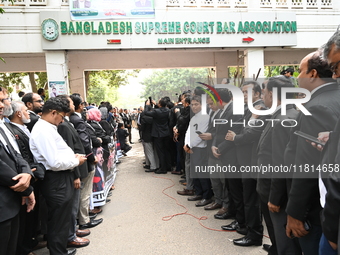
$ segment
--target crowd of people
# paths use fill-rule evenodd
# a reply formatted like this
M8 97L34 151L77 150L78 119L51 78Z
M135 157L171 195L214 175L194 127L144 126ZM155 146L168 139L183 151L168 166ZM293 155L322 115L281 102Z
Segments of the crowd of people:
M97 206L91 195L95 192L104 192L108 172L112 170L114 163L120 163L115 153L119 141L117 128L125 127L129 130L132 120L131 115L127 112L113 107L107 102L102 102L98 107L87 105L79 94L65 95L59 95L44 102L44 94L28 93L22 95L21 101L11 101L5 88L0 88L0 162L1 166L0 177L0 254L11 254L34 255L33 250L47 246L51 254L76 254L76 248L84 247L90 244L90 240L86 236L90 235L90 228L96 227L104 221L95 217L102 212L102 206ZM111 194L107 193L102 199L101 205L105 204ZM120 144L125 143L125 137Z
M261 84L253 80L244 82L241 87L244 98L244 114L235 114L236 97L226 88L213 89L206 95L205 90L197 88L193 91L184 91L175 104L166 96L157 102L149 98L141 108L132 112L114 107L109 102L103 102L98 106L85 103L79 94L55 96L45 101L42 94L28 93L22 95L21 101L11 101L5 88L0 88L0 254L32 254L41 236L46 240L50 254L75 254L77 248L89 245L90 228L98 226L104 220L95 218L103 209L94 205L92 193L104 190L108 171L119 162L114 152L119 145L124 156L132 147L131 127L138 128L145 155L145 172L163 174L170 172L183 178L180 182L186 187L176 193L182 196L189 196L187 201L195 201L195 206L210 210L216 210L215 220L234 219L230 224L221 226L223 230L235 231L244 236L233 240L233 244L239 246L261 246L264 232L263 219L272 245L262 245L268 254L325 255L337 254L340 208L339 162L340 116L340 89L336 79L340 78L340 32L336 32L322 48L305 56L301 61L297 80L299 87L305 89L305 95L293 94L295 86L287 71L282 75L271 77ZM311 142L295 134L299 131L318 138L319 142ZM291 171L259 171L263 165L271 169L294 169ZM233 171L211 171L211 169L233 169ZM258 113L273 108L269 115ZM283 99L304 104L288 104ZM251 168L255 171L240 171ZM104 196L102 204L108 199Z
M187 201L196 201L195 206L202 207L206 210L217 210L214 219L234 219L231 224L221 226L223 230L235 231L244 236L233 240L233 244L239 246L261 246L263 242L264 219L272 245L263 244L263 248L270 254L322 255L337 254L340 208L339 161L340 89L336 79L340 78L340 32L336 32L329 40L326 45L304 57L299 66L297 81L300 88L305 89L306 93L292 93L296 87L291 76L293 71L289 69L278 76L270 77L261 84L253 80L244 82L241 87L244 97L244 115L238 115L233 112L234 101L232 93L226 88L220 88L205 95L203 90L198 88L193 91L184 91L174 105L168 97L163 97L157 102L150 99L145 101L145 107L141 107L137 119L146 159L145 171L160 174L170 173L182 176L185 188L176 192L180 195L189 196ZM296 135L297 130L319 139L316 143ZM263 165L269 169L293 169L289 171L260 171ZM269 114L261 115L253 111L275 109ZM210 172L206 169L229 169L234 171ZM281 95L290 102L301 102L295 105L283 103ZM208 107L202 106L204 96ZM207 114L202 110L209 108ZM243 171L251 168L255 171Z

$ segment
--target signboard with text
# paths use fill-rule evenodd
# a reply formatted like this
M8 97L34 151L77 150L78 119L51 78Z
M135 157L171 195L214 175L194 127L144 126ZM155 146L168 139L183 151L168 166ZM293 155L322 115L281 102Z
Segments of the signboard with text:
M141 49L174 48L201 48L224 47L257 47L294 46L297 42L297 38L298 26L295 13L270 12L258 13L253 12L235 13L228 13L216 11L205 11L203 16L201 12L194 11L185 13L185 15L180 15L180 11L176 12L171 12L159 10L154 19L132 20L119 20L114 21L106 20L92 20L72 21L66 12L53 13L49 12L41 12L41 23L53 24L45 20L54 20L58 27L53 29L58 32L58 38L51 40L43 40L43 50L80 49Z

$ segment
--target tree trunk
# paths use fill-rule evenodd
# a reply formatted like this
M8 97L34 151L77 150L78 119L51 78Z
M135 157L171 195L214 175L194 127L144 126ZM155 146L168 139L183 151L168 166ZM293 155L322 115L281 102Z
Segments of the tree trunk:
M28 75L29 75L29 79L31 84L32 90L32 92L37 93L37 87L34 76L34 72L29 72Z
M85 93L84 98L85 96L84 101L87 97L88 91L90 80L90 71L84 71L85 77Z

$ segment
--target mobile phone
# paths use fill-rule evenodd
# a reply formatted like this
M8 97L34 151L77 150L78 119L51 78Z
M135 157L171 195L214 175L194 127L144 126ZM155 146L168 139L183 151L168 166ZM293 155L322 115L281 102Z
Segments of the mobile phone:
M85 156L86 158L93 154L93 152L89 153L89 154Z
M203 133L200 131L196 131L197 134L200 135Z
M152 105L152 97L149 97L150 105Z
M311 224L307 219L304 223L304 227L306 231L310 231L311 228Z
M294 134L299 136L307 140L315 143L322 146L325 146L325 143L319 140L315 137L300 131L295 131Z

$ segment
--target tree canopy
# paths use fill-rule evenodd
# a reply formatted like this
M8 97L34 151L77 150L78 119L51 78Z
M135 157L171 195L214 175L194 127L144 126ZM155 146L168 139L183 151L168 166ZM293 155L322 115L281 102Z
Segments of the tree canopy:
M104 70L102 71L91 71L87 72L85 76L89 78L86 79L87 87L87 101L93 103L99 104L102 101L108 101L113 103L119 99L118 88L127 84L129 76L136 76L140 70Z
M195 69L169 69L156 71L151 75L143 80L141 83L145 86L143 94L142 93L141 98L146 99L151 96L155 100L165 96L169 96L173 100L177 101L178 95L179 94L186 90L191 90L200 85L196 82L201 82L209 84L209 68L197 68Z

